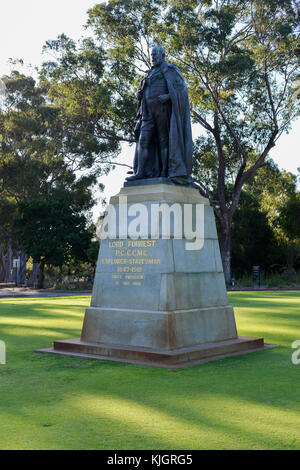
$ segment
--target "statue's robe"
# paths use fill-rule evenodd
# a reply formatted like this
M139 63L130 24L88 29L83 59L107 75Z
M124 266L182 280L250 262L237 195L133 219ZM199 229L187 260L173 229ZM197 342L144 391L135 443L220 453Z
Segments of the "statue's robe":
M170 121L169 142L168 177L174 182L180 184L187 184L191 182L192 160L193 147L191 125L190 110L187 87L177 65L168 65L165 61L161 64L160 69L166 81L171 102L171 112L169 117ZM155 139L151 144L149 151L149 158L147 163L146 172L147 177L159 177L161 169L159 154L159 143ZM145 85L145 81L150 71L149 70L141 82L138 93L141 95L138 114L142 120L142 110L143 90ZM137 143L134 161L134 173L137 172L139 152L139 147Z

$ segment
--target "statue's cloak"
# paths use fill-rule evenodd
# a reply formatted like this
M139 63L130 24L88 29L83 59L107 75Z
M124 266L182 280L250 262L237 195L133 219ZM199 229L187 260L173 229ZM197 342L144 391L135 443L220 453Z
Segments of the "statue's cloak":
M170 129L169 134L169 146L168 177L176 183L183 184L191 183L192 159L193 149L190 110L187 87L181 74L177 66L167 64L167 62L163 62L160 69L163 74L166 81L171 101ZM147 165L147 177L160 177L159 154L158 142L153 142L149 152L149 161ZM139 147L137 144L136 149L134 163L134 171L136 174L137 168ZM139 92L143 90L149 70L140 85ZM145 99L141 96L139 107L139 114L142 119L142 100Z

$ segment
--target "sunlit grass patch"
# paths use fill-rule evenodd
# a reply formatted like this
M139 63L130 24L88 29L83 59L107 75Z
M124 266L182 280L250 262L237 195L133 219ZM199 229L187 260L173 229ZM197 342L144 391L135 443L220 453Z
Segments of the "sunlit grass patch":
M90 297L79 297L0 300L0 339L7 343L7 365L0 365L0 449L276 449L300 449L300 401L299 397L300 367L291 363L291 343L300 337L300 293L286 292L236 292L229 295L230 303L234 306L239 335L264 337L267 343L278 344L278 348L237 356L176 371L104 361L94 361L34 353L34 349L50 347L55 339L79 337L85 309L90 304Z

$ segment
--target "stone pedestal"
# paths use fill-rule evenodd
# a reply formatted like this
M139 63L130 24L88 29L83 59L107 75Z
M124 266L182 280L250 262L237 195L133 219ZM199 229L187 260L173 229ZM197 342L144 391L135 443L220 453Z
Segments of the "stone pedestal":
M110 203L116 209L117 231L114 238L101 241L91 305L86 311L80 339L56 341L53 348L39 351L96 359L105 359L175 368L263 348L263 338L240 338L237 334L233 309L228 303L213 211L207 199L203 198L195 188L165 184L124 186L119 195L112 197ZM201 249L187 249L187 240L178 236L178 220L171 224L170 239L162 238L162 219L151 225L151 206L164 203L170 207L175 203L180 205L183 214L186 206L190 204L195 214L197 205L202 207L204 225L202 245ZM118 216L126 208L123 202L127 202L128 214L133 214L133 204L143 204L147 211L148 223L140 228L141 239L121 238L124 227L120 229ZM128 227L135 217L129 215L126 223Z

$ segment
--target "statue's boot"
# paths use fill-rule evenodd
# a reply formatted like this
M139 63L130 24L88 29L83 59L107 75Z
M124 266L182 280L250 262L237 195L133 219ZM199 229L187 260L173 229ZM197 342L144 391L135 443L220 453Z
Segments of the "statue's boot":
M148 153L148 152L144 150L145 151L140 151L139 159L138 164L138 169L137 173L133 175L126 178L126 181L133 181L138 179L142 179L146 178L144 171L145 166L146 164Z
M137 174L127 177L126 176L126 181L131 181L140 179L144 179L146 177L143 175L139 175L137 172Z

